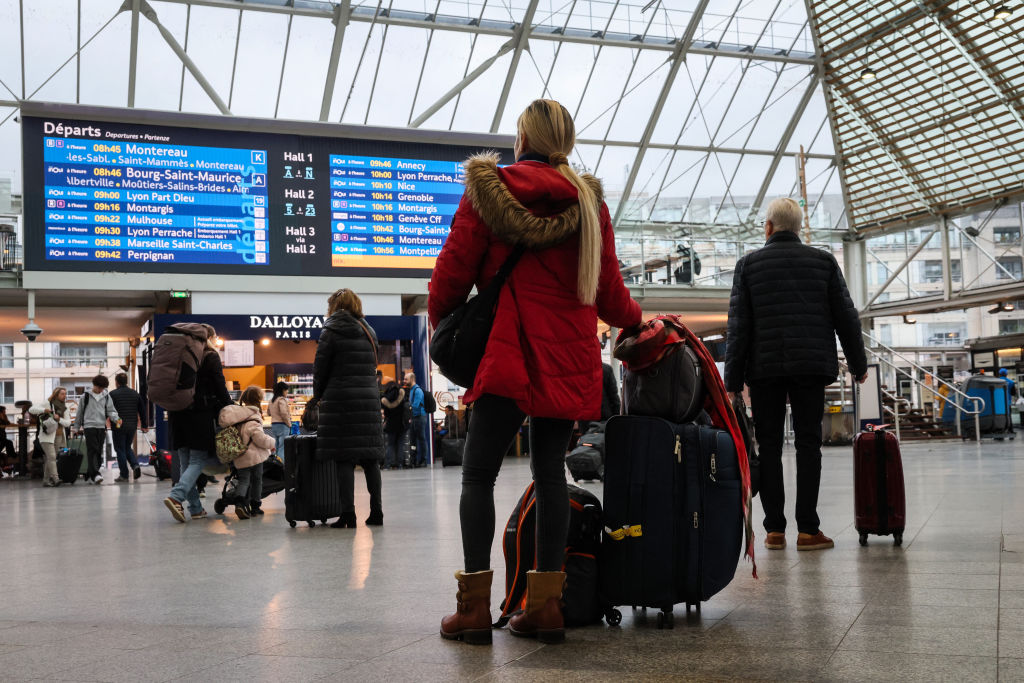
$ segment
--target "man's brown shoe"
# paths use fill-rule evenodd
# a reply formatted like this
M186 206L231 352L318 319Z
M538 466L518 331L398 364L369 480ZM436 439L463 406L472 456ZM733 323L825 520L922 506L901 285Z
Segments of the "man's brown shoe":
M775 550L786 549L786 538L784 532L769 532L766 537L764 546L768 549Z
M802 533L798 533L797 546L797 550L802 551L827 549L834 548L834 541L826 536L819 530L817 534L813 535Z

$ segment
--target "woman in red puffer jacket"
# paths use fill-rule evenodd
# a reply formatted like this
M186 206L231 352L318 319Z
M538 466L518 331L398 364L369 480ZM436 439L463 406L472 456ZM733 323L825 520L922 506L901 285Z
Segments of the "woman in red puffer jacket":
M530 451L537 496L537 571L529 572L525 612L513 618L509 626L514 635L539 637L543 642L559 642L565 638L560 603L565 576L562 570L570 514L563 462L575 420L601 419L602 367L597 331L598 317L614 327L628 328L641 322L641 311L623 283L615 251L613 232L600 181L590 175L578 176L566 161L575 144L574 122L565 108L551 100L536 100L519 116L515 164L499 169L497 154L478 155L466 161L466 189L432 276L428 307L432 326L464 302L474 285L483 290L516 246L526 247L501 292L493 328L474 384L464 399L474 404L464 456L462 496L460 505L465 569L455 574L459 584L458 611L442 621L441 636L476 643L491 643L490 592L490 556L495 526L493 487L504 455L527 414L531 418Z

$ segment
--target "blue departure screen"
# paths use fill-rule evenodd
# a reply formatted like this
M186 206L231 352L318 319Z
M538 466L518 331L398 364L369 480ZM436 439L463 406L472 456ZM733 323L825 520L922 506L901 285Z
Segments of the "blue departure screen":
M452 145L341 138L121 122L26 116L22 121L25 170L25 269L38 270L340 276L427 276L443 246L463 193L463 160L480 149ZM145 120L159 119L159 114L148 113ZM140 113L125 111L126 119Z
M45 243L47 260L103 261L137 263L230 264L268 265L267 218L267 150L98 141L87 139L46 137L44 141L45 185Z

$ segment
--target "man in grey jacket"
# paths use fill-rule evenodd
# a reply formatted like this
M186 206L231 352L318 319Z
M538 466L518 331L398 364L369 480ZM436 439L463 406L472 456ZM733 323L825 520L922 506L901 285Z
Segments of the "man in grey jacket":
M103 477L100 471L108 418L112 428L119 428L121 421L108 392L109 380L105 375L97 375L92 380L93 388L80 399L73 428L77 434L85 433L88 467L85 479L90 483L103 484Z

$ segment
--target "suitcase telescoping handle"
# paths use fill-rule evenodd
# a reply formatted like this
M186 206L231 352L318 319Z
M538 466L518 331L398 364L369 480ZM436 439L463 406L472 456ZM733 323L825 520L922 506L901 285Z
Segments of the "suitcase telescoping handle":
M887 467L887 433L880 429L876 429L874 435L876 448L877 498L877 508L879 517L878 524L879 535L887 535L889 531L889 513Z

